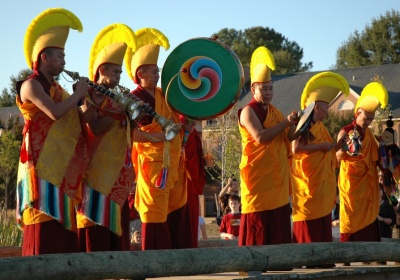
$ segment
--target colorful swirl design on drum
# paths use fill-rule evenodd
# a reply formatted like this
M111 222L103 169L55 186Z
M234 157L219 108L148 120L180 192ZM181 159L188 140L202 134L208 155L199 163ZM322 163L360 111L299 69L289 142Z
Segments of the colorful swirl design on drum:
M181 91L183 95L190 99L194 101L205 101L210 99L214 97L217 93L221 87L222 81L222 71L218 64L213 60L207 57L203 56L196 56L187 60L182 64L181 69L186 71L181 71L178 77L178 84Z

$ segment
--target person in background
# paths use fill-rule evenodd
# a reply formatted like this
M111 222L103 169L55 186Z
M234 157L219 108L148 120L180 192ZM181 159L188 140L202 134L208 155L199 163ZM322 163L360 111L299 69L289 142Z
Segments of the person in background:
M380 203L378 217L380 233L380 236L384 238L392 238L393 227L395 226L396 222L396 215L394 207L392 204L392 202L386 193L382 184L379 184L380 190L379 188L381 198Z
M228 180L228 181L225 187L223 187L219 194L220 205L221 211L221 216L225 215L225 214L229 213L230 209L228 205L228 200L231 195L236 195L240 196L240 192L237 179L233 177L233 174Z
M132 235L131 243L138 243L138 244L142 242L142 238L141 233L140 231L135 231Z
M208 239L207 234L207 228L205 220L202 216L199 215L198 222L198 240L203 239L201 240L206 240Z
M396 224L396 215L394 206L392 201L385 191L385 188L383 184L379 183L379 193L381 198L380 203L378 217L380 236L382 238L392 238L393 234L393 228ZM375 263L381 265L385 265L388 263L382 260Z
M142 225L139 213L138 212L134 206L135 194L135 190L136 186L134 186L134 191L129 194L128 199L130 214L130 221L129 225L131 237L135 231L140 231L141 233L141 225Z
M239 129L242 141L242 154L240 166L240 180L242 213L238 246L261 245L291 243L291 230L289 198L291 185L291 175L289 161L291 155L290 142L296 138L294 132L298 118L296 113L291 114L285 119L280 111L270 103L274 94L270 70L275 68L273 57L269 50L264 47L259 47L253 53L250 65L251 87L253 98L244 108L238 111L239 119Z
M85 175L83 200L77 209L77 216L79 247L82 252L122 250L126 251L130 249L129 212L128 195L134 188L135 176L130 155L131 138L127 137L130 133L129 121L123 105L117 102L98 91L94 90L89 93L91 100L86 100L84 109L90 132L91 160ZM127 25L119 23L106 26L97 35L92 45L89 61L89 76L94 83L105 89L113 89L119 84L123 61L128 47L134 47L136 43L136 38L133 31Z
M355 117L352 123L342 128L338 135L338 142L345 134L350 134L359 135L359 139L361 143L361 150L356 154L351 155L349 152L339 149L336 153L337 158L340 163L340 168L338 182L340 197L340 242L359 241L381 241L379 227L377 216L378 216L380 202L378 176L378 145L372 132L369 126L375 117L375 113L379 105L383 108L387 106L388 100L388 94L386 88L379 82L370 82L363 90L359 98L355 107ZM347 145L351 145L351 136Z
M241 214L240 209L240 197L234 194L229 197L228 201L228 206L230 209L229 213L223 216L222 221L220 227L220 237L223 239L237 239L239 235L240 225Z
M336 193L335 204L332 211L332 226L338 226L339 224L339 220L340 204L340 200L338 187L336 187Z
M34 72L24 80L17 82L16 87L17 94L16 103L24 118L23 140L20 153L16 195L17 203L16 212L17 222L23 231L22 256L61 253L78 252L76 231L75 206L81 201L82 179L89 160L88 148L86 144L86 129L80 109L77 105L89 89L89 80L83 77L76 83L74 93L70 95L59 85L55 78L64 70L65 62L65 53L64 48L70 29L82 31L82 25L79 19L70 11L60 8L52 8L44 11L32 20L25 34L24 46L25 56L28 66Z

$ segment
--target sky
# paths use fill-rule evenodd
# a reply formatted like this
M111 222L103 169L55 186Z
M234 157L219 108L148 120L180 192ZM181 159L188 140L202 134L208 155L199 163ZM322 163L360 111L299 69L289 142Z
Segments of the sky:
M135 30L146 27L152 27L158 29L168 37L170 44L169 50L161 49L158 63L161 68L169 54L178 46L188 40L199 37L208 37L224 28L240 30L259 26L272 28L290 40L296 42L303 50L302 63L314 62L311 71L320 71L329 70L335 64L337 49L356 31L363 31L367 25L370 25L373 18L378 18L393 9L400 11L400 4L398 0L337 0L333 1L315 0L281 0L277 1L263 0L232 1L220 0L185 1L179 0L168 1L164 0L141 1L133 0L96 1L76 0L41 0L37 1L27 0L7 1L2 2L0 22L0 59L3 63L0 72L0 89L10 88L10 77L18 75L19 71L28 67L24 57L23 42L26 30L32 19L47 8L61 7L71 11L82 21L83 33L71 30L65 47L66 57L66 69L79 72L83 76L88 76L88 64L91 45L98 32L109 24L116 23L123 23ZM125 70L121 77L120 85L133 89L135 85L128 77ZM62 85L68 88L68 81L61 81Z

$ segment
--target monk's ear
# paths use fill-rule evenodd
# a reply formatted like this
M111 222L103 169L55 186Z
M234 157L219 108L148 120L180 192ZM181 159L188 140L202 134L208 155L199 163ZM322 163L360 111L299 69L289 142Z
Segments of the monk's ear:
M46 52L42 52L40 55L40 57L41 61L45 62L46 64L48 60L48 54Z

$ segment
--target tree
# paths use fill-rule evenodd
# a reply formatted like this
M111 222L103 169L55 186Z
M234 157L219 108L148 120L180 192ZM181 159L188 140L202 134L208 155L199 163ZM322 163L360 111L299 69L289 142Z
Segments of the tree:
M0 107L9 107L16 106L15 102L16 98L16 90L15 85L17 81L25 79L28 76L32 73L32 70L28 69L24 69L19 72L17 76L11 76L10 79L9 89L5 88L3 88L2 93L0 97Z
M353 121L354 117L354 113L353 110L346 110L348 111L339 112L335 112L337 113L331 112L329 115L329 117L323 120L323 123L327 129L334 142L336 142L339 131L345 126L349 124Z
M15 197L15 193L17 176L19 156L21 141L17 140L15 134L11 129L1 134L0 143L0 205L4 205L8 208L13 206L13 200L9 199Z
M377 111L376 111L374 119L375 125L373 126L373 130L374 134L381 136L383 134L385 121L388 119L391 112L390 107L391 109L391 104L389 104L384 108L382 108L378 107ZM370 80L373 82L378 82L384 84L384 78L377 74L375 74L373 78Z
M231 49L238 57L241 62L244 66L249 66L252 54L257 47L261 46L265 46L273 53L275 61L276 67L274 74L284 74L289 73L310 71L314 65L311 61L302 65L301 60L303 57L303 50L295 41L290 41L280 33L268 27L253 27L243 30L245 31L238 31L234 29L222 29L212 36L217 36L219 41L231 48Z
M237 105L236 105L223 115L217 118L213 119L207 138L212 141L212 151L214 162L221 171L220 177L216 179L224 185L224 180L232 175L236 178L240 178L239 166L241 154L241 140L238 126L237 109Z
M335 68L347 68L374 65L378 65L398 63L400 62L400 12L393 10L385 12L386 14L377 18L372 19L371 25L367 25L363 31L355 31L354 34L350 35L348 41L342 44L342 45L337 51L337 55Z

